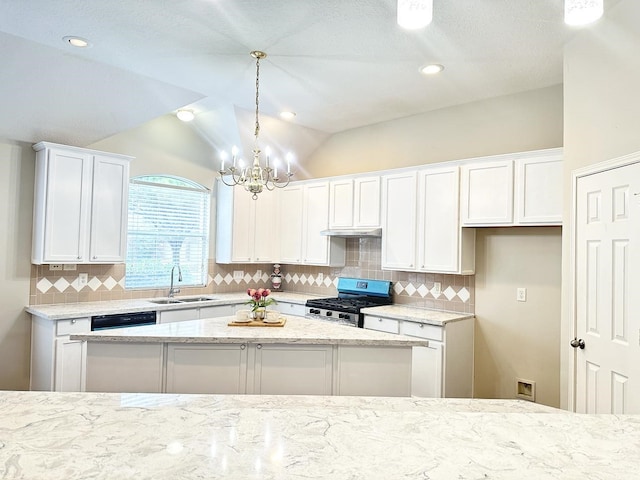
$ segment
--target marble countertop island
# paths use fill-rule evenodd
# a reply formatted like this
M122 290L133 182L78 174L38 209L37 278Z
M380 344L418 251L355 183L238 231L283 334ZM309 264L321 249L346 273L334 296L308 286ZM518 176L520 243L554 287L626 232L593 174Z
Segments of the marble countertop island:
M257 342L264 343L352 345L385 346L428 346L428 341L418 338L391 334L347 326L320 320L286 315L286 324L282 327L272 327L228 326L236 317L223 317L108 330L72 334L70 339L95 342L142 343L191 343L214 344L252 343Z
M0 392L0 479L78 480L273 479L393 480L406 479L452 480L551 479L637 479L640 462L640 416L578 415L522 401L300 396L235 396L15 392Z

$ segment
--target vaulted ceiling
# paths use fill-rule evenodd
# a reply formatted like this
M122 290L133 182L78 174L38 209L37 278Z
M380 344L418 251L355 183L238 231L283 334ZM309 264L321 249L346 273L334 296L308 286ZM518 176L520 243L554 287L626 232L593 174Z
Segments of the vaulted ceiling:
M319 138L348 129L473 101L562 83L562 50L575 31L563 24L563 0L434 0L434 21L422 31L404 31L396 25L394 0L109 0L0 0L0 103L0 138L31 142L45 140L84 146L188 106L197 114L192 126L217 149L234 142L246 142L252 131L255 96L255 64L248 52L263 49L269 56L261 62L261 109L264 133L285 148L310 138ZM77 49L62 40L70 34L89 39L91 48ZM429 62L446 66L442 74L426 77L417 70ZM298 114L290 124L276 118L281 110L294 110ZM605 14L617 0L605 1Z

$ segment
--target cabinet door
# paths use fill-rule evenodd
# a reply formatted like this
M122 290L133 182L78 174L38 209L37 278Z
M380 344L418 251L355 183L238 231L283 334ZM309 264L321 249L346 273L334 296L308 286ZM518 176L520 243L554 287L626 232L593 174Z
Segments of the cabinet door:
M329 186L327 182L310 184L305 185L305 210L303 216L304 220L303 237L303 260L305 264L325 265L328 263L329 241L328 237L321 235L320 232L328 228L329 202Z
M199 308L189 308L187 309L174 310L158 311L158 323L160 324L191 320L195 320L199 318Z
M303 215L303 187L299 185L286 187L279 192L280 214L279 224L280 230L280 250L279 255L281 263L301 263L302 259L302 237Z
M557 154L546 158L521 159L516 162L516 185L515 189L516 201L516 222L520 224L549 224L562 225L562 218L563 194L562 190L563 168L561 155Z
M71 340L67 337L58 337L55 342L55 357L54 390L65 392L79 392L84 390L84 356L86 343L81 341Z
M380 177L366 177L360 178L354 180L354 210L353 227L380 227L380 208L381 200Z
M252 262L271 263L275 257L274 250L279 239L277 234L276 223L276 191L263 190L258 199L253 201L254 219L251 231L253 244Z
M419 206L418 261L419 269L425 271L455 273L459 273L460 234L459 211L459 167L452 167L443 169L435 168L419 172L419 191L418 200Z
M318 345L257 344L255 348L255 357L253 393L257 394L318 395L331 395L333 379L333 351L332 346Z
M254 204L261 199L253 200L250 193L239 187L226 187L233 188L233 196L232 239L231 247L232 249L232 261L237 262L246 263L251 262L253 254L254 237L255 213L256 209Z
M279 302L275 308L280 312L287 315L299 316L304 317L306 313L306 309L305 305L285 302L281 301L277 301ZM277 293L274 295L277 296Z
M398 334L399 332L399 324L398 320L374 316L366 315L363 322L363 328L373 330L389 333Z
M430 341L428 347L413 347L412 368L412 375L411 379L412 387L412 395L422 397L443 398L443 344L436 342Z
M247 358L246 344L209 345L169 344L167 350L166 393L221 394L240 394L245 393L246 387Z
M124 262L126 257L126 240L128 209L129 161L97 155L93 159L92 208L90 235L90 243L89 262L112 263Z
M383 219L382 252L382 269L414 270L416 265L416 193L417 176L416 172L405 173L386 176L382 178L383 197L382 206Z
M341 228L352 227L354 224L354 183L352 179L346 179L344 180L337 180L330 182L329 220L329 228Z
M471 226L498 225L513 224L513 160L492 162L479 162L462 166L461 172L462 176L461 182L462 188L462 224Z
M49 155L46 164L46 202L45 213L42 223L38 226L44 228L44 263L78 263L87 261L86 254L88 243L88 225L91 206L91 188L92 160L90 155L73 151L52 149L47 151L42 151L43 155Z

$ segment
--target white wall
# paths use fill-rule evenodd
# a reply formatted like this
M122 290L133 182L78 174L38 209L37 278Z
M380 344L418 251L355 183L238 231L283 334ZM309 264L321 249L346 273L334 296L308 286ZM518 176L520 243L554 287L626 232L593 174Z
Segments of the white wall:
M548 148L562 146L562 85L475 102L342 132L331 137L311 156L305 161L304 167L312 177L328 176L394 168L482 156Z
M475 340L475 396L479 398L514 398L516 389L516 378L536 382L536 402L557 407L560 403L560 356L561 244L560 227L518 227L514 228L477 228L476 247L477 256L475 290L476 335ZM516 301L516 288L527 288L527 302Z
M24 312L24 308L29 302L31 266L30 262L35 154L30 145L0 140L0 223L1 227L0 232L0 389L24 390L29 388L30 342L30 316Z
M604 17L595 24L580 31L571 43L565 47L564 58L564 168L565 172L564 223L569 226L572 199L571 174L573 170L640 150L640 58L638 54L640 43L640 3L636 0L623 0L613 8L607 10ZM569 287L570 229L565 227L563 239L562 345L563 349L561 403L564 408L568 403L568 356L574 354L569 345L571 338L571 321L570 314L571 294Z

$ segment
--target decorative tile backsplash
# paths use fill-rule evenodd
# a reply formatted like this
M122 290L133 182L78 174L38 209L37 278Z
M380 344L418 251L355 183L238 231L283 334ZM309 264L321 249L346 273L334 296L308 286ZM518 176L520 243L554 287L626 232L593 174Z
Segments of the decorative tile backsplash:
M394 302L419 307L458 312L473 313L475 300L475 277L455 275L388 271L381 270L381 240L377 238L349 238L347 242L347 258L345 267L318 267L295 265L281 265L282 283L281 290L335 297L337 280L340 276L388 280L393 282ZM78 265L76 270L49 271L49 265L32 265L30 303L34 305L122 299L165 297L168 293L168 288L161 289L125 290L125 265ZM223 265L210 261L207 286L201 287L181 287L181 295L192 295L236 292L251 287L271 287L270 277L273 264L245 264ZM79 273L87 273L88 283L81 286ZM440 294L435 289L435 282L441 283Z

